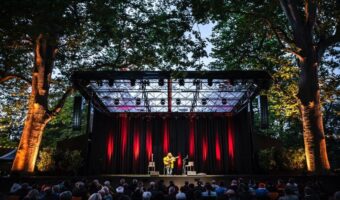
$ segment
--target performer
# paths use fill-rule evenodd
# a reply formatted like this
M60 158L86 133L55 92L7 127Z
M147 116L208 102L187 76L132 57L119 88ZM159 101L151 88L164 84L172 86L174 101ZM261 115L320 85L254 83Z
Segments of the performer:
M172 171L174 167L174 163L178 157L177 155L177 157L173 157L172 153L170 151L163 159L164 166L166 169L166 174L168 175L172 175Z

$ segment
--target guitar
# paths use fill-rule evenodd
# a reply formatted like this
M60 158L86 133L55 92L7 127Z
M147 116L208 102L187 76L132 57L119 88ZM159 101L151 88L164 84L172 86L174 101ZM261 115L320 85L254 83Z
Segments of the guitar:
M163 160L164 165L167 166L173 165L174 162L176 162L174 161L180 157L178 155L177 157L173 157L169 159L168 157L165 157Z

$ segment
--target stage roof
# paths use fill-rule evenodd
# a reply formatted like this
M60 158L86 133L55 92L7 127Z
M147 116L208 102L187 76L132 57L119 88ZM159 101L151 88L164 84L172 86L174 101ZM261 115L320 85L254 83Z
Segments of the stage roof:
M243 107L263 89L268 89L271 83L272 77L265 71L246 71L235 70L231 71L183 71L179 72L159 71L78 71L73 73L72 78L73 84L81 93L86 99L91 99L95 107L103 112L114 113L131 112L135 113L146 112L159 113L172 112L189 113L187 112L204 113L224 112L226 113L237 112Z

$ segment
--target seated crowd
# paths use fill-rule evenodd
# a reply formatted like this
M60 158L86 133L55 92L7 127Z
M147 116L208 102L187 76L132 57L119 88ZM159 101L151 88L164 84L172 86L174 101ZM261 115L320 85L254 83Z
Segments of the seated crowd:
M14 183L10 189L8 197L15 197L20 200L97 200L160 200L164 199L168 200L185 199L189 200L208 199L249 200L260 200L264 199L273 200L277 199L282 200L293 200L304 199L308 200L329 199L340 200L340 191L331 196L323 193L319 183L306 182L303 186L297 184L294 179L290 179L286 182L279 180L274 183L268 182L245 181L244 179L240 178L231 181L227 184L223 181L217 183L213 180L205 183L199 180L194 183L185 182L183 186L177 186L171 181L167 184L162 180L145 183L134 178L130 184L124 178L115 186L108 181L102 183L98 180L88 181L79 181L71 183L70 181L63 181L58 184L45 184L41 185L37 184L20 183Z

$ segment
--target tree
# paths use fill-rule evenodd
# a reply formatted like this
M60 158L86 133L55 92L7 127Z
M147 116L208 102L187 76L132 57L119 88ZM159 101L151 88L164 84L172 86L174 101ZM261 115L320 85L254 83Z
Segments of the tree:
M197 37L197 33L184 34L191 31L192 22L187 9L180 1L166 1L158 2L148 1L142 2L134 0L128 1L114 1L98 0L88 1L66 0L55 1L33 0L16 1L6 0L0 2L0 32L1 36L0 51L0 84L15 79L25 81L30 87L26 117L16 157L11 170L21 172L33 172L44 129L48 123L60 112L67 98L72 92L68 78L72 71L80 67L84 69L89 68L101 69L108 68L115 70L120 69L127 69L156 68L171 69L171 65L175 67L193 65L198 62L199 57L204 56L204 42ZM189 58L187 54L193 55Z
M325 60L325 52L332 52L338 55L340 38L340 1L316 1L312 0L300 1L287 0L269 1L255 1L214 1L210 3L203 1L193 1L192 4L196 18L205 20L209 18L217 21L215 39L216 48L213 54L221 60L215 63L215 67L220 68L228 63L231 67L256 68L268 69L273 72L285 66L293 64L297 66L299 70L298 91L296 95L299 105L299 110L303 127L303 133L308 171L319 173L330 169L326 148L320 97L319 76L319 70ZM208 14L203 10L209 10Z

